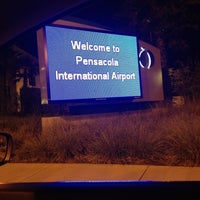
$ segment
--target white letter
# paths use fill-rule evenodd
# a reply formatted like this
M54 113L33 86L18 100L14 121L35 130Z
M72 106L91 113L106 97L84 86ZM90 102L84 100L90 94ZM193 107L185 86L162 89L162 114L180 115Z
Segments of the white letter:
M72 41L71 39L71 44L73 49L77 49L80 50L80 44L81 44L79 40L79 42L75 41Z
M80 56L76 56L76 63L78 66L79 62L82 62L82 57Z

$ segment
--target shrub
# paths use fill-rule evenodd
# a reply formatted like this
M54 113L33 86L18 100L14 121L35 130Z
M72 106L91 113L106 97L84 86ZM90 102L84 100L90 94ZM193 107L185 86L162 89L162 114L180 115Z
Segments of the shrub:
M132 164L174 165L189 166L200 166L200 105L196 102L189 102L181 107L175 107L168 105L156 105L149 109L138 111L129 111L117 113L81 116L72 120L68 116L68 120L55 122L47 132L41 131L41 120L38 116L25 117L11 117L5 118L0 129L12 133L14 141L14 150L11 162L50 162L109 163Z

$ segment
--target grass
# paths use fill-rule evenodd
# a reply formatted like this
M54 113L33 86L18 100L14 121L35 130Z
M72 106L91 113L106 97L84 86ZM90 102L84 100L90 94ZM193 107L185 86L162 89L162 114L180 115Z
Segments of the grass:
M200 105L196 102L189 102L180 107L175 107L167 105L163 106L159 105L154 106L150 109L138 111L129 111L117 113L84 115L76 117L65 117L60 121L52 120L53 126L48 126L48 130L41 129L41 118L37 116L21 117L1 117L0 126L0 131L12 133L14 143L14 147L11 162L49 162L53 163L57 162L62 163L99 163L138 164L142 164L176 166L200 166Z

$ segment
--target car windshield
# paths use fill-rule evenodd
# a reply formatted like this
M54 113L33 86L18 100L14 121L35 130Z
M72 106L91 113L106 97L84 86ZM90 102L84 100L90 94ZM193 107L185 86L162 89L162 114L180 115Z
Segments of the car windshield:
M8 195L7 191L21 192L26 191L25 197L34 199L38 195L41 187L45 192L55 188L62 188L61 195L70 188L104 189L134 188L138 191L140 187L162 189L165 183L171 190L177 183L182 191L195 181L194 189L199 188L200 174L200 74L199 47L197 43L199 35L199 2L194 0L175 1L132 1L78 0L76 1L60 1L50 4L35 1L30 4L24 1L12 2L8 1L0 10L1 21L0 48L0 181L0 199Z

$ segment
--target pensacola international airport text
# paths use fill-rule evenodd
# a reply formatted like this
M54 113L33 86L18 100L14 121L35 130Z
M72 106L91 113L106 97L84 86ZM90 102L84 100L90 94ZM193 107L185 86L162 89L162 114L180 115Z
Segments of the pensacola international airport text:
M119 80L123 82L123 81L128 80L132 80L136 78L135 75L135 73L123 73L115 72L109 73L111 72L101 73L92 73L91 71L86 73L74 73L60 72L56 71L55 76L56 80L60 81L61 80L65 80L69 81L76 80L80 80L84 81L89 80Z

